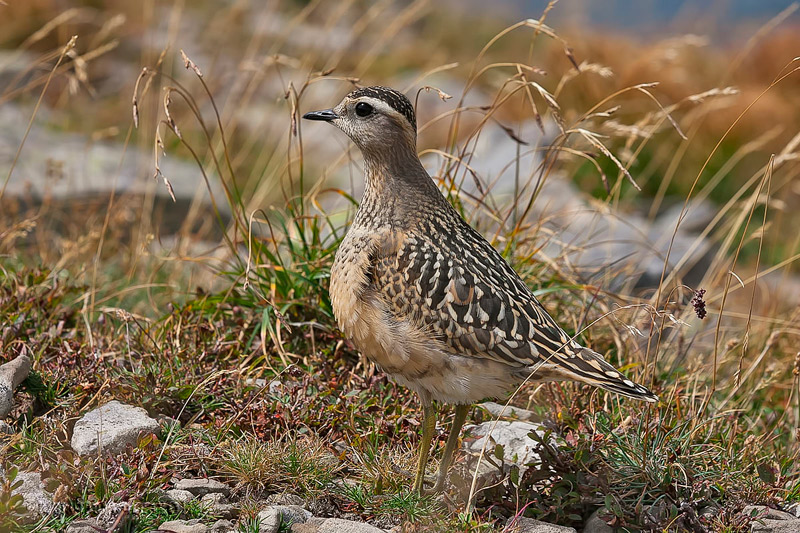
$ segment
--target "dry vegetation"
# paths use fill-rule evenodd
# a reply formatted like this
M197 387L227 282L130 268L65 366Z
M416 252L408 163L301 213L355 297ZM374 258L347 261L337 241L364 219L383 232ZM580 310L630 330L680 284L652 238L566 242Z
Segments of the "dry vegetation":
M531 21L509 27L488 18L444 17L434 2L244 3L98 2L68 9L51 0L0 3L0 105L23 110L31 128L82 134L87 146L108 143L119 148L118 172L132 166L144 185L111 195L70 197L47 194L9 195L7 184L31 178L16 162L20 153L47 148L19 143L19 154L3 155L0 179L0 351L4 361L27 352L35 363L13 416L14 435L2 438L2 462L44 473L66 512L26 526L0 484L0 527L58 531L76 517L92 516L109 501L132 501L137 517L130 531L148 531L167 518L205 516L202 507L166 508L155 495L172 477L213 476L231 482L248 502L282 490L301 495L331 515L352 513L382 525L404 523L407 531L501 531L508 517L522 514L576 527L603 505L612 524L654 531L747 531L739 512L746 503L778 504L799 501L800 401L800 306L795 298L800 250L800 132L800 30L785 13L732 48L715 48L696 35L643 43L617 35L558 30ZM437 180L459 208L486 232L569 330L658 392L662 401L652 409L572 384L525 386L512 403L535 410L564 441L537 469L477 495L472 513L453 495L440 500L413 496L403 472L417 438L415 399L357 356L336 330L326 289L328 269L352 208L352 190L335 177L361 178L357 154L331 135L321 143L297 121L301 111L331 104L358 80L416 90L427 85L460 87L445 103L435 91L419 93L421 152L443 151ZM487 122L507 124L511 144L517 123L532 118L556 129L550 146L524 147L543 151L541 167L522 171L534 182L566 175L595 198L594 208L654 217L667 206L708 198L719 213L703 232L715 245L709 268L697 286L687 287L667 268L657 288L611 292L597 278L588 284L563 257L543 257L540 221L524 216L527 205L496 205L485 197L457 193L465 180L493 178L469 174L470 152ZM79 415L113 397L177 419L182 426L145 438L135 450L114 459L78 458L69 449L70 429ZM209 189L214 208L185 196L174 207L162 195L172 176L156 172L166 159L195 162L195 188ZM55 187L61 177L57 160L45 165ZM129 155L137 151L149 154L145 164ZM702 287L703 303L690 300Z

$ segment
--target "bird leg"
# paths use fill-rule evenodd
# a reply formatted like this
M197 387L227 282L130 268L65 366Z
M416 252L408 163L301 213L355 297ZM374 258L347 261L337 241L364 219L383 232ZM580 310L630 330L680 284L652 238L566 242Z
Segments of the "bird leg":
M452 425L446 444L443 456L439 466L437 480L434 488L434 492L440 492L444 487L448 472L458 441L461 429L464 423L469 410L470 405L462 405L460 404L455 406L454 418Z
M414 483L414 489L418 494L422 494L423 485L431 441L435 430L436 418L436 413L434 407L430 402L425 402L423 406L422 437L420 445L419 455L416 475Z

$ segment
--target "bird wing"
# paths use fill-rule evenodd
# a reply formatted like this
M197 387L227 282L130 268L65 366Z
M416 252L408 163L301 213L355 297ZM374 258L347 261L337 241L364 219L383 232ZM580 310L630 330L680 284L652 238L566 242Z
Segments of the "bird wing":
M518 368L527 368L534 371L534 380L570 379L592 384L627 396L653 401L656 397L645 388L627 379L596 353L575 343L555 322L512 268L484 238L460 219L461 224L450 224L450 232L436 232L407 234L392 240L374 260L373 283L384 296L388 308L395 318L409 320L424 327L454 353L479 358L490 358ZM453 239L453 243L436 242L436 238Z

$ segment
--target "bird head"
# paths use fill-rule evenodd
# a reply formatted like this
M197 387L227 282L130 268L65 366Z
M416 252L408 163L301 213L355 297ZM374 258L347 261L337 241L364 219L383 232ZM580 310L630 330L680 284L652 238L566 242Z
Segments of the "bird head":
M394 89L380 86L373 86L358 89L351 92L336 106L330 109L309 112L302 116L306 119L327 121L339 128L361 149L365 156L389 152L399 149L410 148L415 154L416 140L416 120L413 107L407 97Z

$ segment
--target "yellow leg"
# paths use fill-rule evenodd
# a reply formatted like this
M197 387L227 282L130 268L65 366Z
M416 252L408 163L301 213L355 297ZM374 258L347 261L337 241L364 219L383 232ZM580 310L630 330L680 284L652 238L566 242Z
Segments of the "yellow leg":
M446 447L439 467L437 479L434 491L439 493L444 487L448 472L458 441L461 429L465 421L470 406L466 405L455 405L454 418L450 432L446 443Z
M423 485L431 441L435 430L436 418L435 410L431 403L423 403L423 410L422 433L416 476L414 483L414 489L418 494L422 494Z

